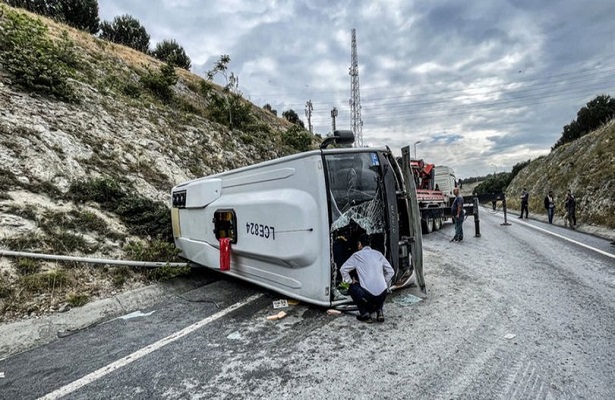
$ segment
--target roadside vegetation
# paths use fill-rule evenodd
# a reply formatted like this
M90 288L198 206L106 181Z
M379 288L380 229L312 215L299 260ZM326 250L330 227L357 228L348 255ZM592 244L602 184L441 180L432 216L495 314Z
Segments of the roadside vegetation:
M605 135L609 137L611 122L615 116L615 100L608 95L603 94L598 96L590 101L577 112L577 117L569 124L563 127L561 136L552 148L551 154L560 154L561 147L572 143L594 131L606 129ZM515 164L510 172L495 173L484 177L473 177L465 179L462 183L468 183L476 181L482 181L474 190L477 194L505 192L521 171L528 167L536 169L536 165L532 159ZM604 156L609 154L606 149L611 147L609 140L607 140L604 147L600 146L596 148L596 154L599 159L604 159ZM579 176L572 174L566 174L560 178L567 183ZM604 171L612 177L613 167L606 165ZM580 174L584 174L583 168L573 172ZM511 204L516 203L513 199Z
M72 0L51 8L52 3L45 0L3 0L0 4L0 75L13 89L79 107L92 100L92 91L101 96L99 107L110 115L123 117L128 113L149 116L152 125L158 125L163 115L169 143L164 151L175 151L193 177L238 166L231 157L216 157L218 153L236 151L237 143L249 147L253 162L316 148L319 139L305 130L293 110L286 110L279 119L276 111L255 106L243 98L237 75L230 70L230 56L223 54L204 78L190 74L191 60L178 42L167 38L150 49L149 34L139 21L130 16L120 16L111 21L99 21L97 0ZM29 231L0 237L0 247L14 251L144 261L180 262L172 238L169 204L139 194L128 175L144 180L158 190L168 193L173 181L153 163L139 159L132 163L121 162L117 154L109 151L109 143L86 131L70 132L92 150L92 156L78 161L92 176L70 181L68 188L28 175L17 176L9 166L0 166L0 212L30 227ZM95 298L128 288L189 274L189 267L147 269L130 267L91 265L74 262L54 262L23 257L10 260L0 272L0 323L27 315L36 316L85 304ZM0 144L19 157L27 157L28 147L45 145L40 132L25 125L0 124ZM186 126L198 125L206 121L217 127L219 134L232 140L218 140L222 148L203 135L189 142L183 136ZM42 196L61 207L50 209L33 203L16 201L15 194L26 192ZM58 146L52 150L63 160L68 149ZM123 153L136 154L139 150L134 145L126 144Z

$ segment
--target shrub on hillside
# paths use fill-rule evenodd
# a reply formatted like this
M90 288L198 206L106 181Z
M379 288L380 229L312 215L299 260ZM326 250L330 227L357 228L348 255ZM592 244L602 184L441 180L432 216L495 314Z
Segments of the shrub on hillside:
M65 31L58 45L48 38L47 34L48 28L39 20L35 20L22 13L10 11L6 7L2 7L4 18L0 19L0 62L16 83L28 90L53 96L66 101L75 101L77 98L73 89L68 82L68 78L74 74L78 59L72 43Z
M289 146L300 152L306 151L310 149L312 139L312 135L297 125L290 128L282 134L283 143Z
M173 91L172 87L177 83L178 77L175 72L174 67L170 64L166 64L160 67L159 72L152 71L147 68L145 75L140 78L142 85L162 101L168 103L173 99Z
M167 241L173 241L170 211L164 203L151 200L137 194L126 193L117 182L109 178L98 178L90 181L77 181L72 183L67 193L67 197L76 202L94 201L100 204L103 209L117 214L122 221L128 228L131 233L142 236L157 237Z

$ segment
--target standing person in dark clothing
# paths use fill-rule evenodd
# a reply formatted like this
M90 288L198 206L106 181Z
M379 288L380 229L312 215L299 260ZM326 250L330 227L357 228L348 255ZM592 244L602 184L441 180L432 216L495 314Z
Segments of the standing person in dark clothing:
M524 210L525 212L525 217L527 220L528 216L528 208L529 194L526 189L527 188L523 188L521 196L521 213L519 217L519 218L523 218Z
M544 206L547 211L549 224L552 224L554 212L555 210L555 202L552 191L549 191L547 196L545 197L544 202Z
M570 197L571 205L570 203L571 213L571 217L573 225L573 226L575 229L577 224L576 215L576 200L570 189L569 188L568 193Z
M564 206L566 211L566 225L570 228L574 230L576 225L575 206L575 200L569 189L566 194L564 202Z
M377 322L384 322L383 306L386 298L387 292L394 274L394 270L383 254L369 246L369 239L368 235L364 234L359 238L357 245L358 250L339 268L344 282L350 283L349 292L359 311L358 320L367 323L372 323L371 313L376 313L376 318ZM358 281L349 274L353 269L358 277Z
M450 241L459 242L463 241L463 232L464 212L463 207L464 201L463 197L459 195L459 188L454 188L453 192L456 197L451 207L451 213L455 226L455 233L454 238Z

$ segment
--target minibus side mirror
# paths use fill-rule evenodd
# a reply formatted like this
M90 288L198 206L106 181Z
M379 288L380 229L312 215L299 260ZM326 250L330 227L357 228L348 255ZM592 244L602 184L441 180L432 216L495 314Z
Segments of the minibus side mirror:
M351 130L335 130L332 136L328 136L320 145L320 149L325 149L328 145L332 143L341 144L353 144L355 139L354 134Z

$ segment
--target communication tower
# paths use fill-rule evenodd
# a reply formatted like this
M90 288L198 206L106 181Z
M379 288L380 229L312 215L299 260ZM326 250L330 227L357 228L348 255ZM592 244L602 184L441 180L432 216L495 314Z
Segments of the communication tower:
M364 147L362 131L363 123L361 117L360 89L359 80L358 60L356 38L356 29L352 28L351 57L351 66L349 70L349 73L351 77L351 97L349 102L351 113L351 129L355 136L355 147Z

